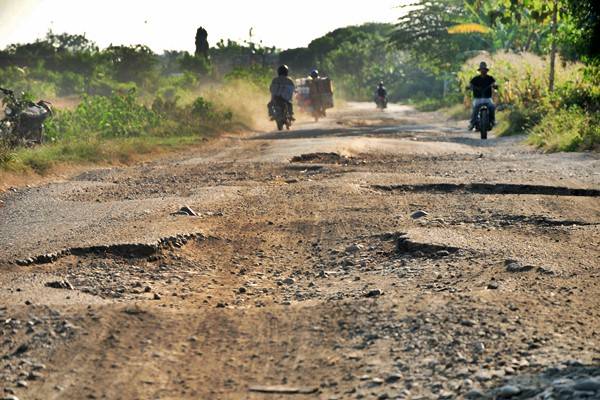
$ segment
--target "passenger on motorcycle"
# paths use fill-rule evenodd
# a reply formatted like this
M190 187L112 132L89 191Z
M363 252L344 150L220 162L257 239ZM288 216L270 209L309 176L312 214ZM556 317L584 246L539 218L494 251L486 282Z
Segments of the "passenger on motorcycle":
M486 104L490 112L490 122L493 127L495 124L495 106L492 99L492 90L498 88L495 80L491 75L487 75L489 70L485 62L481 62L478 70L480 74L472 79L469 87L473 92L473 96L474 98L470 123L468 129L471 130L475 127L477 119L477 114L481 105Z
M295 84L293 80L288 77L289 73L289 69L286 65L282 65L277 69L278 76L272 80L270 87L271 97L271 101L268 106L269 110L269 115L273 118L272 110L273 112L273 104L278 101L283 101L287 103L289 107L290 114L293 121L293 108L292 101L295 90Z

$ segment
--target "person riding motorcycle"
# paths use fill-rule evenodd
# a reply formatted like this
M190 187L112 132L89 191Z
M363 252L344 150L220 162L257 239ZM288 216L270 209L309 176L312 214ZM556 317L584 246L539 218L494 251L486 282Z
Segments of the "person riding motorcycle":
M497 89L496 80L490 75L488 75L489 70L486 63L482 61L478 67L479 75L473 78L470 82L469 88L472 90L474 99L473 104L471 118L468 130L472 130L476 126L477 114L481 105L487 105L490 112L490 123L492 127L495 125L495 107L492 98L493 89Z
M379 97L386 98L387 96L387 91L384 85L384 81L380 81L378 86L376 90L376 95Z
M270 87L271 101L268 106L270 116L274 118L273 111L273 106L278 100L287 103L292 121L294 119L293 106L292 101L295 90L295 83L289 76L289 69L287 65L282 65L277 69L278 76L272 80Z
M309 85L310 89L309 93L310 99L312 106L315 110L321 110L322 108L321 101L321 97L317 85L316 81L319 79L320 75L319 71L317 69L313 69L310 73L310 81Z
M387 91L384 85L383 81L380 81L375 92L374 99L376 104L378 108L383 109L387 108Z

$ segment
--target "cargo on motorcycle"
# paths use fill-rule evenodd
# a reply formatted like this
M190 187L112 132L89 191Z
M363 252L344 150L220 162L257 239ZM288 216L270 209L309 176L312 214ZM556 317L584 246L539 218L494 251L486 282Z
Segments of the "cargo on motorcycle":
M302 110L313 117L317 121L321 118L326 117L326 110L334 107L333 94L333 84L330 78L320 76L319 71L315 69L311 73L309 77L296 80L297 86L297 91L296 98L299 106Z
M35 103L25 98L24 93L17 97L13 91L0 87L0 92L3 96L2 103L4 107L4 116L0 121L0 140L10 147L25 146L30 146L42 143L44 138L44 123L46 119L52 115L52 107L50 103L42 100Z

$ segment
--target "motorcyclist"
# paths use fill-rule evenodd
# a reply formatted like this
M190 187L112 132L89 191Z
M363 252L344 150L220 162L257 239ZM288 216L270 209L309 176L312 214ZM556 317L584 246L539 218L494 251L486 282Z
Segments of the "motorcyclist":
M470 82L469 88L472 90L474 98L470 123L468 129L471 130L476 126L477 114L481 105L487 105L490 112L490 123L492 127L495 125L495 106L492 99L492 95L493 89L497 89L496 80L490 75L488 75L489 70L486 63L482 61L478 67L479 75L473 78Z
M278 101L282 101L288 104L290 115L293 121L293 106L292 101L295 90L295 84L293 80L289 78L289 69L287 65L280 65L277 70L278 76L272 80L270 87L271 101L268 106L269 108L269 115L273 118L273 104Z
M310 73L309 94L310 99L313 109L318 110L322 110L321 102L321 98L319 88L316 81L319 79L320 75L319 71L317 69L313 69Z
M379 97L386 98L387 96L387 91L384 85L384 81L380 81L378 86L376 90L376 95Z

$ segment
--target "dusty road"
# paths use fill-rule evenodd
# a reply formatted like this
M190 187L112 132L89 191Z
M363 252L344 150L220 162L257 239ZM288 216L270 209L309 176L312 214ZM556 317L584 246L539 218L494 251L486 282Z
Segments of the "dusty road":
M383 114L364 104L351 104L320 124L304 123L285 133L258 133L219 139L205 148L129 168L95 169L62 182L10 191L0 196L0 399L305 399L600 398L600 158L592 154L540 154L510 138L481 140L436 114L420 114L407 107L395 106ZM185 204L199 215L171 215Z

